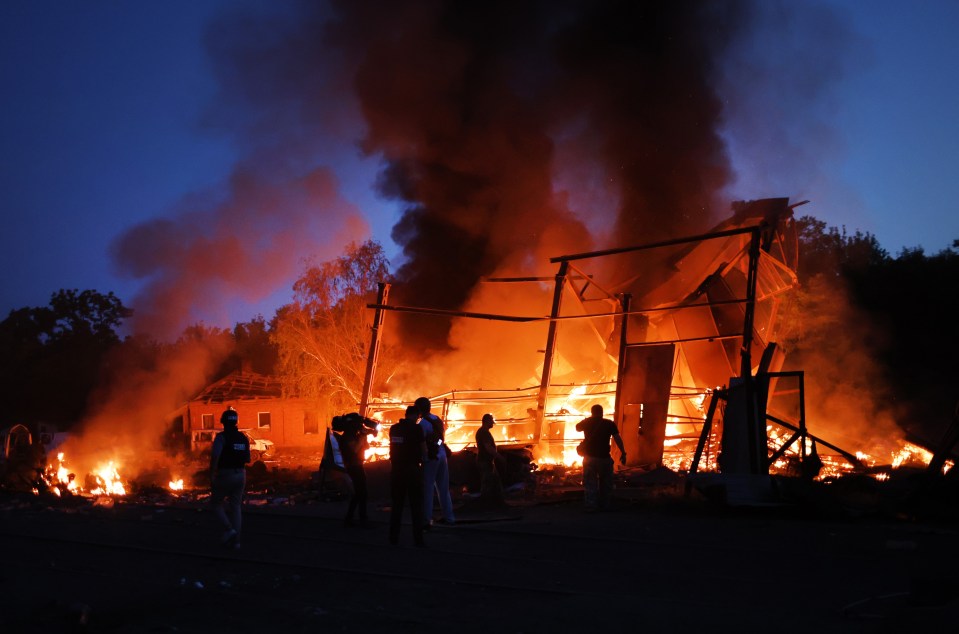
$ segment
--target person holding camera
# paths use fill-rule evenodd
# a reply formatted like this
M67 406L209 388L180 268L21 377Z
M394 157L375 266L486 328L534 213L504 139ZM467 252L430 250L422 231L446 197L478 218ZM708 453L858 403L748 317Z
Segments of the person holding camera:
M367 436L377 434L377 427L375 421L361 416L356 412L333 418L333 432L338 432L338 440L345 470L350 478L352 485L352 492L344 521L345 526L354 526L354 514L358 512L360 525L364 527L368 526L367 505L368 492L366 475L364 467L366 450L370 447Z

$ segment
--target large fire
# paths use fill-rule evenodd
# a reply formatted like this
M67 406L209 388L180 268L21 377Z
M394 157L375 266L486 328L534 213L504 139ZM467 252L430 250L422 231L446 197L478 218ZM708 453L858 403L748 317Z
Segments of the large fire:
M595 405L602 405L605 417L617 421L627 448L627 472L664 467L677 473L720 472L725 430L749 416L725 418L715 403L736 404L727 396L734 388L718 387L749 377L766 384L761 391L768 400L751 405L768 416L749 421L752 458L765 438L769 473L827 479L858 471L882 479L891 469L929 465L931 453L902 439L851 454L817 439L848 431L850 416L835 415L836 404L817 398L818 416L807 415L802 371L783 372L775 341L785 334L786 299L797 283L795 225L788 202L770 198L751 210L745 207L710 235L646 246L669 246L668 255L644 262L658 281L647 288L631 279L604 279L613 270L633 271L634 261L587 269L591 254L564 256L556 282L553 313L547 317L530 317L542 326L535 337L505 336L502 330L476 330L471 323L451 332L459 346L472 346L435 360L434 388L451 390L431 397L434 409L447 422L446 441L452 451L472 450L483 413L494 414L493 436L501 447L529 449L537 468L582 468L582 458L576 450L584 435L575 429ZM56 466L48 466L39 486L56 494L126 495L116 461L100 465L81 482L66 467L61 453ZM389 458L389 428L421 392L395 386L397 394L368 398L372 384L364 387L364 413L380 424L366 451L367 462ZM490 295L500 303L524 305L549 298L539 277L517 279L539 283L538 293ZM457 381L502 382L514 375L513 389L451 389ZM472 366L489 350L497 351L496 363L482 372ZM539 347L546 322L561 335L547 337L545 349ZM497 315L464 311L463 316L524 318L523 314ZM175 476L167 484L170 491L183 491L183 480ZM800 386L777 390L776 384L797 380ZM621 301L636 292L636 305ZM406 384L419 382L422 377L405 377ZM747 321L746 304L755 309Z
M454 390L432 397L434 409L447 420L447 443L453 451L471 447L482 413L493 413L498 425L491 431L499 444L529 447L538 466L582 467L576 449L584 434L574 429L594 405L602 405L605 417L617 421L626 447L627 469L644 470L662 466L679 473L721 471L721 460L729 473L768 473L827 479L855 471L878 477L892 469L930 464L931 453L881 431L893 428L858 401L840 413L819 373L810 376L809 390L803 370L784 371L786 351L776 340L791 341L792 293L798 286L798 234L792 211L788 198L733 203L735 214L708 234L655 243L550 258L558 267L549 322L544 350L500 326L485 326L487 318L517 319L518 306L534 311L531 296L545 302L543 278L496 278L489 281L534 283L540 286L525 295L487 289L465 308L449 339L459 347L436 364L435 374L451 381L474 375L495 383L503 366L536 368L513 390ZM370 415L385 424L366 455L370 461L388 457L387 427L415 395L370 403ZM838 446L857 441L850 417L866 419L878 441L858 448L870 452L858 456ZM489 350L497 350L497 363L483 372L464 373L464 367L474 371ZM480 300L502 308L505 315L493 315ZM761 465L761 444L765 442L768 465ZM824 439L842 437L838 445ZM855 396L866 402L868 393Z

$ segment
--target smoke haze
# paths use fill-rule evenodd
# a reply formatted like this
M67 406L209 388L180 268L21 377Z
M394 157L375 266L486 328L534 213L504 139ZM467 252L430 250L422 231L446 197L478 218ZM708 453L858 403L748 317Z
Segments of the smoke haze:
M335 256L346 241L365 238L364 212L343 201L328 166L357 152L380 163L374 189L399 209L391 236L401 249L394 303L456 310L465 306L481 278L494 274L551 275L550 255L649 242L705 230L728 212L728 189L736 184L763 182L784 188L768 195L794 195L782 175L795 179L811 170L813 152L803 148L804 130L825 139L830 89L843 70L845 26L833 15L815 5L797 9L785 3L562 0L470 3L415 0L398 4L384 0L332 1L328 3L290 3L278 8L232 8L208 27L206 41L219 91L202 124L213 132L227 136L244 156L225 191L184 202L175 219L146 223L122 235L113 250L118 268L149 283L133 305L143 326L156 330L166 318L181 327L201 297L209 304L238 294L261 299L291 278L304 255ZM397 317L404 340L420 348L447 348L450 320ZM732 139L750 173L735 173L726 139ZM800 56L798 43L814 41L816 46ZM758 169L769 155L773 168Z
M391 304L534 315L548 314L551 284L493 288L480 280L493 275L554 275L553 255L644 243L703 231L727 214L731 190L757 186L736 197L795 196L819 180L820 153L837 150L836 135L828 128L829 98L846 60L846 26L815 4L687 1L569 0L470 3L435 0L333 0L328 4L290 2L274 8L233 8L208 27L206 40L219 91L202 125L230 139L242 156L225 187L184 199L172 215L136 226L117 239L112 252L118 269L146 283L133 304L136 330L171 337L202 315L218 314L232 298L260 299L293 282L305 257L334 258L347 243L369 235L369 213L344 199L333 168L348 155L378 161L375 191L399 209L391 234L401 253ZM434 376L456 367L472 388L493 380L525 384L542 361L543 325L519 327L391 313L388 336L412 349L436 351ZM418 390L444 389L419 377Z

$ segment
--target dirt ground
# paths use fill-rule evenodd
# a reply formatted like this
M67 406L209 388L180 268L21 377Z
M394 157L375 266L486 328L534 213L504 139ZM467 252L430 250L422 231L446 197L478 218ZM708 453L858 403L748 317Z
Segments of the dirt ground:
M585 514L577 487L562 486L514 494L506 508L482 509L469 497L458 497L456 526L435 526L426 536L427 548L413 548L408 515L399 547L388 545L387 532L389 510L385 471L371 473L371 527L347 529L341 520L347 503L335 484L321 495L311 474L297 471L284 489L268 470L251 479L242 551L223 550L201 490L178 495L145 490L124 499L90 498L60 500L0 492L3 563L0 567L0 631L25 633L70 632L560 632L622 628L646 632L908 632L931 628L953 632L959 619L959 541L954 513L922 518L914 514L878 512L872 489L832 500L833 504L785 504L730 507L694 494L687 498L674 481L620 486L612 511Z

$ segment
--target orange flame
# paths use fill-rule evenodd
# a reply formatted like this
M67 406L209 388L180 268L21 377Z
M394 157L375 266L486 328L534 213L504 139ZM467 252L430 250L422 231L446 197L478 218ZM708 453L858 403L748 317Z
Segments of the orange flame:
M118 470L113 461L109 461L107 464L98 466L94 471L93 475L98 485L98 486L89 492L93 495L126 495L125 487L120 478Z
M97 485L87 493L78 485L75 475L67 469L64 452L59 452L57 456L57 466L48 465L45 470L40 476L40 480L34 489L34 493L39 494L39 486L43 485L48 492L61 497L64 493L75 494L89 493L91 495L98 495L121 496L126 495L126 488L113 461L98 466L90 476Z

